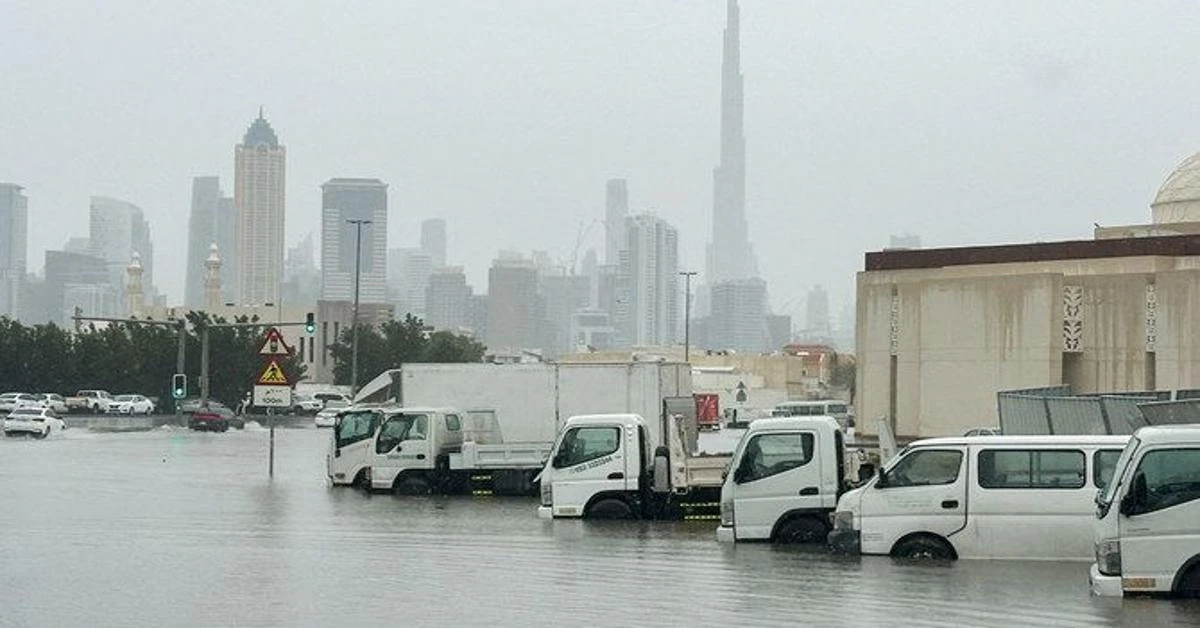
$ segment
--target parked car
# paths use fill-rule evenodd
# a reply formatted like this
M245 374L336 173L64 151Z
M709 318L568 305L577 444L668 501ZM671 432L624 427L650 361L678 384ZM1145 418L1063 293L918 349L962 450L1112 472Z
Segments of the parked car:
M178 402L180 411L185 414L190 414L202 409L203 405L199 397L188 397Z
M39 399L35 395L27 393L5 393L0 396L0 415L8 413L19 408L32 407L37 407L41 405Z
M352 402L352 398L347 394L335 392L317 392L312 395L314 399L318 400L327 405L330 400L343 401L349 404Z
M297 394L293 396L293 412L298 415L307 414L315 414L324 409L324 401L311 396Z
M111 414L143 414L148 415L152 413L154 409L154 403L144 396L135 394L118 395L107 406L106 413Z
M54 411L44 407L25 407L14 409L4 420L4 435L10 437L24 435L32 436L36 438L45 438L54 432L65 429L65 424Z
M228 430L232 421L235 417L233 412L225 406L218 404L212 404L208 407L200 409L193 413L189 420L189 428L198 431L215 431L224 432Z
M79 390L75 395L67 398L66 403L70 412L89 412L97 414L106 412L109 404L112 400L112 397L108 391L102 390Z
M56 393L44 393L37 396L42 405L52 410L59 415L68 414L68 407L64 397Z
M350 402L343 400L333 399L325 402L325 408L318 412L314 420L315 427L334 427L338 412L350 406Z

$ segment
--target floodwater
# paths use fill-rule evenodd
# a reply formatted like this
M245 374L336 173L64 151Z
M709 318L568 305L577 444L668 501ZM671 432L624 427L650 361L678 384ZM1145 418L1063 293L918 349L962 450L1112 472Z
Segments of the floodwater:
M132 434L99 434L76 428L46 440L0 439L0 626L383 626L866 626L1152 626L1200 624L1199 603L1149 599L1096 599L1088 596L1085 564L962 561L946 565L906 564L879 557L848 559L765 544L724 546L714 542L713 523L539 521L534 500L514 498L397 498L326 486L323 465L329 432L312 429L278 430L275 480L267 478L268 432L253 424L245 430L212 435L171 428Z

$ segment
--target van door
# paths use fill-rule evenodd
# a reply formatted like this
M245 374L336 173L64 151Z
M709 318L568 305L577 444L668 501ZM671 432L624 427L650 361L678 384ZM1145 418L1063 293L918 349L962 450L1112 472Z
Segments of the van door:
M743 448L737 464L732 468L735 536L738 540L767 539L771 537L776 524L784 514L797 509L819 510L822 506L821 457L829 453L817 450L817 433L810 431L790 431L786 432L765 432L752 435Z
M337 417L331 438L331 447L327 459L327 472L334 484L349 484L354 482L359 472L368 465L373 452L372 442L379 425L379 414L373 411L345 412Z
M608 425L581 425L569 428L561 439L558 449L550 462L553 472L554 516L577 517L587 515L584 510L592 496L605 491L625 492L631 481L636 487L637 477L629 477L626 458L635 458L641 454L623 445L625 439L621 425L612 424Z
M967 508L966 497L967 480L965 446L912 448L902 453L886 471L864 489L861 502L861 525L862 553L889 554L898 540L913 532L926 532L950 538L965 526Z
M1140 494L1133 514L1120 513L1118 521L1124 586L1127 591L1170 591L1181 567L1196 551L1196 530L1200 515L1200 448L1190 446L1149 450L1144 454L1125 488L1125 492Z

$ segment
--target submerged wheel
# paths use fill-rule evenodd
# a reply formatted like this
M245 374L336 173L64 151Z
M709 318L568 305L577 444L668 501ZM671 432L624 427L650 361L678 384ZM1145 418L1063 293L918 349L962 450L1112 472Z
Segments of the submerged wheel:
M425 478L417 476L411 476L397 481L393 487L393 492L397 495L428 495L431 491L431 487L429 483Z
M777 530L773 539L776 543L793 544L825 543L829 532L828 526L818 519L807 516L802 516L790 519L781 524Z
M953 549L943 540L930 536L916 536L902 541L895 546L891 553L892 557L919 560L953 560L955 557Z
M1180 580L1176 586L1174 592L1177 596L1192 598L1200 598L1200 565L1194 565L1189 570Z
M626 502L620 499L614 498L603 498L592 504L585 513L586 518L603 519L630 519L633 515L632 510Z

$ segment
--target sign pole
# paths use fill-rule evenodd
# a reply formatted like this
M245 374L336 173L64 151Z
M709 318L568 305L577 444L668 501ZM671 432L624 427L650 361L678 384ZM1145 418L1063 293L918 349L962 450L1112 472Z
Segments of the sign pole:
M275 408L286 408L291 406L291 383L278 361L293 354L291 348L287 346L277 328L272 327L268 330L258 351L258 355L264 359L264 368L254 386L251 402L253 406L266 408L269 425L269 459L268 474L271 479L274 474L275 440Z
M273 478L275 451L275 421L273 408L269 408L267 409L269 420L269 443L269 478Z

